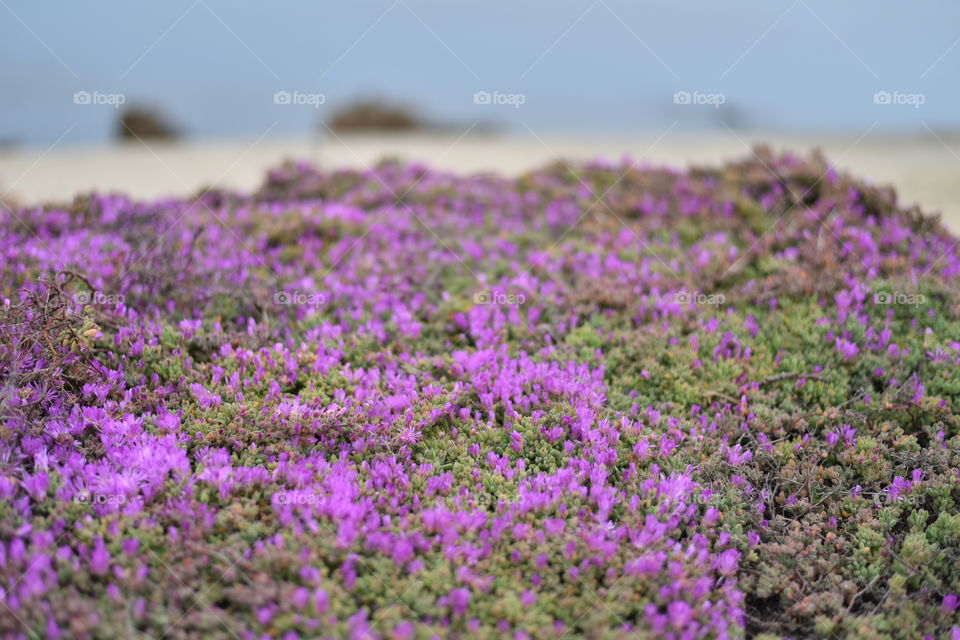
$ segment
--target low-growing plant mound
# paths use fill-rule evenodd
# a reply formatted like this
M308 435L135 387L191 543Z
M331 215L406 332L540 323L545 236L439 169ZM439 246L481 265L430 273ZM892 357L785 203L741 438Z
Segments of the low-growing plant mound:
M960 264L955 239L934 219L898 205L894 193L834 171L817 155L806 159L759 150L743 162L685 172L598 163L552 166L514 179L451 175L414 164L384 163L369 171L324 171L295 163L276 169L257 193L206 192L194 198L145 202L93 194L70 205L0 211L3 263L0 291L0 629L5 637L468 638L956 638L960 567Z

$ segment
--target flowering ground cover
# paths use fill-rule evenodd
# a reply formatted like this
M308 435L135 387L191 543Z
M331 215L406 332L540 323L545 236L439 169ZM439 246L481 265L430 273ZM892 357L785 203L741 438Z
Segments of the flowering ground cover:
M737 638L742 637L957 638L960 585L960 260L954 239L936 219L899 205L893 193L832 170L819 158L758 152L745 161L684 172L601 163L550 166L515 179L457 176L390 161L368 171L324 171L293 164L274 171L253 195L208 191L191 198L141 202L118 196L86 195L69 204L0 212L2 271L0 322L0 629L10 638Z

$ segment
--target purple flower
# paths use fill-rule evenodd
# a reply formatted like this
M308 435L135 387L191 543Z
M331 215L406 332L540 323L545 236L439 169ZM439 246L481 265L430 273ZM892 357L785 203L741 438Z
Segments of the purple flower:
M952 615L957 610L960 605L960 600L956 594L952 593L949 593L944 596L941 604L941 608L945 614Z
M842 360L849 361L855 358L859 352L859 349L856 344L847 340L837 337L835 343L835 347L838 353L840 353Z
M102 538L98 537L95 542L90 558L90 569L96 575L101 576L106 574L109 568L111 557L106 547Z
M717 555L714 563L717 570L721 575L733 575L737 570L739 565L740 553L737 549L728 549Z
M396 640L412 640L415 636L415 627L410 621L403 621L394 626L392 637Z
M667 607L667 616L669 620L669 624L677 631L682 631L688 627L693 619L693 609L686 601L673 601Z
M450 605L454 614L458 616L462 616L466 613L470 600L470 592L468 589L460 588L455 588L449 592Z

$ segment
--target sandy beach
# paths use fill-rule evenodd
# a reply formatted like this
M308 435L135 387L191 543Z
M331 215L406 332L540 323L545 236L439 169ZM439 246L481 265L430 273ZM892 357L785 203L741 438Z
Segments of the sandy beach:
M878 183L894 185L903 203L918 203L926 213L940 212L951 229L960 232L960 140L933 133L914 136L767 135L728 132L702 135L682 134L643 137L499 136L442 134L354 135L283 139L138 143L93 147L11 148L0 150L0 194L19 205L65 200L85 191L122 192L138 197L183 196L210 185L246 190L257 187L267 169L287 159L304 159L326 167L362 167L388 156L421 161L435 168L467 172L496 172L510 176L541 166L558 158L568 161L602 158L616 160L628 154L640 165L684 166L710 164L748 155L750 145L763 142L801 154L820 147L833 164Z

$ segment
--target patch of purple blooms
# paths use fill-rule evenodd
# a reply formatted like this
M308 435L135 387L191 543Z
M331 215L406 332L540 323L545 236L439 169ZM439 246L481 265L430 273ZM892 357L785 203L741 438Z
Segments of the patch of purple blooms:
M752 159L719 168L683 172L601 164L550 167L513 180L489 176L462 177L389 162L367 171L322 172L303 164L279 168L254 195L210 191L193 198L138 202L121 196L83 195L70 204L0 212L2 270L0 330L0 631L2 637L477 638L697 638L858 633L857 637L957 637L960 486L958 256L954 239L937 221L898 206L893 194L828 170L823 161L759 151Z

